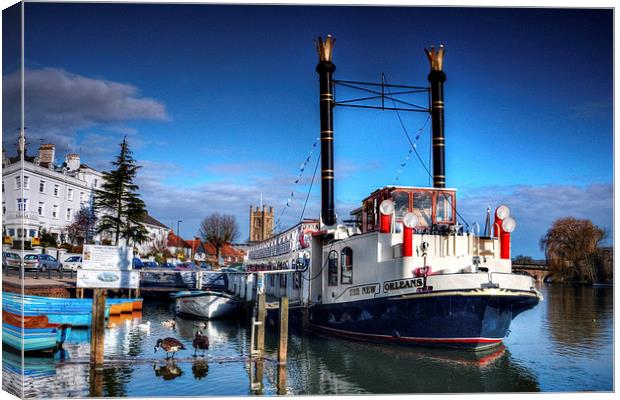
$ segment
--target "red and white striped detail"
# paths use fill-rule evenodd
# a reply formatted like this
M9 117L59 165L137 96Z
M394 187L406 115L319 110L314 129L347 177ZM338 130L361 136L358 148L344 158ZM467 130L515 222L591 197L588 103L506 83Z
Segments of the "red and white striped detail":
M331 334L362 339L373 339L377 340L398 342L421 343L487 343L485 344L502 343L503 338L466 337L458 338L437 338L415 337L396 337L392 335L372 334L342 330L318 325L313 325L314 328L331 333Z

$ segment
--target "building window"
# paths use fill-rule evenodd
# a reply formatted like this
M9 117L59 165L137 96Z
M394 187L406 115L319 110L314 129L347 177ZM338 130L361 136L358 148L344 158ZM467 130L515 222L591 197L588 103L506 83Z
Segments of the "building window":
M42 180L40 182L39 189L40 193L45 193L45 186L46 182Z
M31 239L32 238L33 238L37 236L37 233L35 229L30 229L29 231Z
M23 211L21 212L27 211L27 199L18 198L17 201L17 207L18 211Z
M4 194L5 190L5 183L6 182L2 181L2 191Z
M84 192L80 192L80 202L85 203L86 201L86 196Z
M94 187L96 188L98 185L98 180L96 177L94 180Z
M21 178L22 177L18 176L16 177L15 178L15 184L16 190L21 189Z
M338 285L338 253L332 250L329 254L328 261L328 286L334 286Z
M72 210L71 208L67 208L66 213L66 221L70 221L71 220Z
M73 200L73 190L72 188L68 188L67 191L67 199L69 200Z
M15 230L13 229L8 229L9 236L10 236L14 237L15 235Z
M351 248L345 247L341 252L341 284L352 284L353 266L353 252Z
M20 237L21 239L23 235L23 231L22 228L18 228L17 231L19 239Z
M44 212L44 204L43 202L39 202L38 205L38 214L39 216L43 216Z
M53 192L54 196L58 197L59 195L59 185L54 185L54 190Z
M57 219L58 219L58 212L59 206L57 205L53 205L52 214L52 218Z
M24 176L24 189L29 189L29 178L28 176Z
M6 214L6 204L4 201L2 204L2 211L3 215Z

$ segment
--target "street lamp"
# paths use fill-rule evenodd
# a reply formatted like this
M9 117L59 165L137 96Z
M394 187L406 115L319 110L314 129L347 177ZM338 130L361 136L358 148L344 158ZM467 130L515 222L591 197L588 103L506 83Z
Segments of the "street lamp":
M177 223L177 253L178 255L180 241L181 237L180 236L180 223L184 221L180 220L178 220Z

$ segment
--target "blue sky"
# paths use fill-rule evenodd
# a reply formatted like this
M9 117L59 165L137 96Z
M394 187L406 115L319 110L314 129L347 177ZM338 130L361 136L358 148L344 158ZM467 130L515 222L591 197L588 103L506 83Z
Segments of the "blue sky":
M513 253L541 257L538 242L555 218L566 216L588 218L613 233L612 11L608 10L375 7L229 6L202 5L56 4L26 3L26 122L32 153L41 140L57 142L59 159L67 152L81 152L83 162L106 170L125 134L143 168L139 182L151 214L167 225L182 219L181 235L196 234L200 220L210 212L231 212L237 216L243 241L248 237L248 206L261 200L275 207L284 227L298 221L318 153L314 151L299 184L293 184L319 133L317 60L313 38L330 33L337 38L334 55L335 79L379 81L383 72L391 83L427 85L428 63L422 49L442 43L446 46L445 73L447 186L459 189L458 208L468 223L483 223L486 206L510 205L518 225L514 235ZM341 219L375 188L394 183L427 186L427 174L416 158L407 159L408 143L394 112L341 108L335 110L336 191L337 211ZM411 136L421 135L415 145L428 166L430 127L423 113L401 114ZM319 187L315 185L305 217L318 216ZM5 61L3 68L5 97L17 70ZM13 122L4 108L3 141L9 146ZM356 96L339 87L337 98ZM12 49L5 45L5 60ZM291 206L281 213L289 197Z

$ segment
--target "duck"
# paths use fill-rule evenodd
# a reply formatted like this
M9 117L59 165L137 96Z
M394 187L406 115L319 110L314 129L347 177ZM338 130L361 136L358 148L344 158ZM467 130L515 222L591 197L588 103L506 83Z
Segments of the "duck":
M148 332L150 331L150 327L151 323L150 321L146 321L145 323L138 324L138 326L139 330L143 331Z
M204 357L206 350L208 350L209 346L209 340L207 336L202 333L202 331L197 331L194 338L192 342L192 344L195 350L194 355L195 358L197 350L203 350L203 352L202 356Z
M207 327L207 324L204 322L198 322L193 325L198 328L203 329Z
M175 338L167 337L163 339L158 339L154 348L154 352L157 352L157 348L162 348L166 353L166 358L169 357L168 353L172 353L172 357L174 357L174 354L180 350L186 349L181 341Z
M174 320L167 320L162 322L162 325L165 327L174 329L176 326L176 321Z

